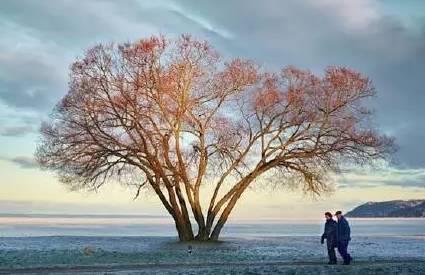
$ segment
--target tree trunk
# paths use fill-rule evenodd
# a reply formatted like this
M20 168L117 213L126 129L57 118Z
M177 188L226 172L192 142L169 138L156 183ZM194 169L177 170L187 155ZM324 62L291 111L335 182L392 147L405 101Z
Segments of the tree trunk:
M203 241L207 241L209 239L209 235L205 227L205 226L198 228L198 233L195 238L196 240Z
M212 233L209 239L213 241L217 241L221 231L229 216L237 201L242 193L241 191L241 193L234 196L231 200L227 206L224 210L216 224Z
M268 166L264 166L260 168L260 169L250 173L249 175L242 180L241 184L235 191L230 200L221 214L212 232L211 233L211 229L215 218L216 213L208 212L206 224L204 222L204 218L201 211L200 216L197 216L198 212L195 210L200 209L195 207L194 215L198 223L198 233L195 238L194 236L190 222L185 222L183 218L181 223L177 223L176 219L176 225L179 233L179 237L180 241L189 241L193 240L206 241L217 241L221 232L221 231L228 219L230 214L241 196L252 181L260 174L267 170Z
M221 230L225 223L226 222L221 222L219 221L214 228L214 229L209 238L210 241L217 241L219 237Z
M221 231L229 216L231 211L236 203L237 199L232 199L229 203L229 204L225 209L216 224L212 233L211 232L210 240L215 241L217 241Z
M194 240L194 236L190 222L185 220L181 217L176 217L175 220L175 224L178 234L179 240L183 242L187 241L191 241Z
M217 241L221 231L225 223L226 223L231 212L239 199L249 185L256 177L258 175L266 169L262 168L261 170L252 172L245 178L243 183L232 197L223 211L212 232L209 239L213 241ZM208 225L208 220L207 222L207 227ZM212 216L213 220L214 216Z
M209 231L208 233L207 230L205 223L205 220L199 205L199 203L197 207L196 206L197 212L198 213L194 213L198 226L198 233L195 238L197 240L202 240L200 241L207 240L208 240Z

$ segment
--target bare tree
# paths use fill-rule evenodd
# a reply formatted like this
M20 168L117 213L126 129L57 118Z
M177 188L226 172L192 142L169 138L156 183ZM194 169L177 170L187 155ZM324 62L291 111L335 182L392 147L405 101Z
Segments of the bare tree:
M137 195L142 187L153 190L174 220L180 240L217 240L221 230L238 200L247 188L257 179L271 171L278 171L282 182L292 179L305 191L320 194L329 188L328 174L335 172L344 163L364 164L376 159L386 158L393 150L393 140L374 131L369 120L371 112L364 106L364 99L373 96L375 92L368 78L347 68L329 66L322 77L291 67L272 73L263 71L251 61L235 59L225 63L207 42L195 40L186 34L175 40L160 36L143 39L133 44L99 45L87 51L85 57L76 61L71 67L69 91L53 111L50 121L42 125L42 139L36 154L41 165L58 173L60 180L75 189L97 189L107 182L125 175L138 175ZM209 204L203 209L200 202L201 188L204 184L213 189ZM196 237L191 222L192 214L198 228Z

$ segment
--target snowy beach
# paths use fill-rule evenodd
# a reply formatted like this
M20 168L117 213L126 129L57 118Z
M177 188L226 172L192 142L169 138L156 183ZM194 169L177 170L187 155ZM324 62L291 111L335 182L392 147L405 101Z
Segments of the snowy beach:
M150 224L138 223L127 218L121 220L116 218L86 221L79 219L48 218L49 223L45 224L35 220L25 223L3 218L0 241L0 274L17 273L67 273L76 272L90 274L96 273L143 274L198 274L240 274L244 273L259 274L281 273L294 274L320 273L325 274L422 274L425 270L425 220L417 219L352 219L353 237L350 247L351 252L355 260L352 266L327 266L326 248L319 243L322 225L319 221L286 221L278 223L248 224L229 224L220 243L191 243L193 253L188 253L188 243L178 243L173 233L172 225L159 223Z

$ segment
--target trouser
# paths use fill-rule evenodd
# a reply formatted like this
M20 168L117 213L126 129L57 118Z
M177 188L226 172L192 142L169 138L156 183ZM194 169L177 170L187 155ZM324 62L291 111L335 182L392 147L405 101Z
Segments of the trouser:
M342 258L343 258L345 264L346 263L350 263L351 259L351 257L349 253L347 252L349 241L339 241L338 244L338 251Z
M332 263L336 263L337 261L336 255L335 252L335 247L333 246L329 246L327 247L328 251L329 262Z

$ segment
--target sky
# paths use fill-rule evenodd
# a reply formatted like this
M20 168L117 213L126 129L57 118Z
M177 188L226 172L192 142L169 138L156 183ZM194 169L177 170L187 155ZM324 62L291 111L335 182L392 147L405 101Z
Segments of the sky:
M351 67L369 76L379 93L371 104L375 112L375 122L381 132L394 136L400 149L392 162L374 170L360 169L338 177L335 191L315 199L298 191L284 189L253 189L243 196L233 214L234 219L278 219L304 217L316 217L326 210L348 210L357 205L369 201L380 201L398 199L425 199L425 87L425 0L269 0L259 1L249 0L229 1L169 0L149 1L127 0L122 1L104 0L79 1L61 0L2 0L0 9L0 213L97 213L166 215L155 195L144 193L138 200L133 200L133 193L122 186L111 184L95 193L68 191L52 173L40 170L32 157L39 138L38 131L41 121L46 119L57 101L66 94L69 66L77 57L81 57L86 49L100 42L126 42L161 33L171 37L187 32L198 38L207 40L226 57L239 57L252 59L271 70L293 65L320 73L327 65L342 65Z

